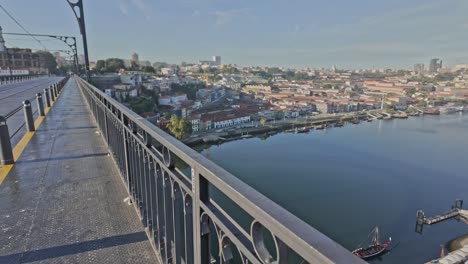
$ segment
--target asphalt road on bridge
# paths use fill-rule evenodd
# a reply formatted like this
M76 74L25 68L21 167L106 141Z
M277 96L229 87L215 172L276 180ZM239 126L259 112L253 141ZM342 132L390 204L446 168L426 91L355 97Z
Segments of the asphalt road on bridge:
M39 78L22 82L3 85L0 85L0 115L5 117L8 116L7 120L12 146L15 146L24 134L26 130L24 124L24 113L22 109L16 113L11 115L12 111L21 106L23 101L27 100L31 101L32 109L35 120L38 116L37 110L36 93L43 93L44 89L52 84L60 81L64 77L42 77Z

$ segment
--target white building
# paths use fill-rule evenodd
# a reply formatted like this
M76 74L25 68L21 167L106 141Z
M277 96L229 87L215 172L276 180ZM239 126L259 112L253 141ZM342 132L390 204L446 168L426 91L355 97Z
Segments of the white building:
M159 105L171 106L175 106L179 105L183 102L188 100L187 95L185 94L177 94L179 95L169 96L160 96L159 101Z
M213 60L214 64L218 66L221 65L221 56L213 56Z
M112 97L114 93L114 89L112 88L108 88L104 89L105 94L108 96Z
M194 118L190 118L189 121L191 122L192 128L192 132L196 132L200 131L201 127L201 121L200 117L192 117Z
M161 68L161 73L164 75L173 75L177 73L177 68L174 66L170 66L172 67L167 67Z
M142 83L142 76L139 74L121 74L120 76L120 80L122 84L127 84L133 86L141 85Z
M233 126L237 126L243 123L246 123L251 121L250 115L246 115L248 116L233 117L235 118L230 119L215 121L213 122L213 126L216 130L216 128L221 128Z

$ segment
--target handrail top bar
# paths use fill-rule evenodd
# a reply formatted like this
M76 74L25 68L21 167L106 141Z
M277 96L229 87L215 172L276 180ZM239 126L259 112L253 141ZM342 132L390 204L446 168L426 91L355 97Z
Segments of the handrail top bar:
M328 237L323 234L268 198L216 164L154 125L100 90L79 77L77 77L78 82L85 85L104 99L152 137L167 148L191 167L196 169L199 173L231 200L236 203L239 207L258 221L267 229L307 261L310 263L338 263L361 264L365 262Z

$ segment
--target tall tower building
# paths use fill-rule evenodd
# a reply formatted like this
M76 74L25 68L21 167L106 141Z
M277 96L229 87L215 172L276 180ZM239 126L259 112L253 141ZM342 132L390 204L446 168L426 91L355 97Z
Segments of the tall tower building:
M221 65L221 56L213 56L213 61L215 65Z
M139 63L139 58L138 54L134 52L131 57L131 61L134 62L138 65Z
M429 71L435 73L433 72L437 72L440 69L442 68L442 60L441 60L437 58L434 58L430 60L429 69Z
M6 51L5 41L3 37L2 27L0 25L0 53L6 52L7 50Z

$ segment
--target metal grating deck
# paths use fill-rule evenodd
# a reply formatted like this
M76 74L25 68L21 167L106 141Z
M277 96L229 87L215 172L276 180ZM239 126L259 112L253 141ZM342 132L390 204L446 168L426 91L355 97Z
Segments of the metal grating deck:
M107 150L104 142L74 80L70 79L64 90L10 173L0 187L0 263L156 263L155 255L133 206L123 201L128 195L120 178L119 173Z

